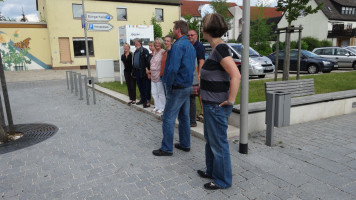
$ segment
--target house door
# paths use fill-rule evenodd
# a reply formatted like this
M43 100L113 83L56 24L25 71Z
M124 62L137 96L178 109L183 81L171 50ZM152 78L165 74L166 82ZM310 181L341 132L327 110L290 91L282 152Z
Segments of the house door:
M60 59L60 63L69 63L73 62L71 60L69 39L69 38L59 38L59 47Z

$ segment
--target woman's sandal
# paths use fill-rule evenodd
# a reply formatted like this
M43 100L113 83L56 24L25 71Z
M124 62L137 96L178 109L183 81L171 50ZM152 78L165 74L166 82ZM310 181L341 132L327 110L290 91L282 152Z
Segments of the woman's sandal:
M208 190L213 190L222 189L222 188L216 185L212 182L204 184L204 188Z

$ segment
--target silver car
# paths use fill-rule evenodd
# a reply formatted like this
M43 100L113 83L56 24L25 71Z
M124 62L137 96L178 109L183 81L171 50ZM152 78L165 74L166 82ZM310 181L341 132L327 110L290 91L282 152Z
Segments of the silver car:
M275 68L274 64L272 62L268 57L264 56L262 56L256 51L250 47L249 52L249 75L252 76L257 76L260 78L264 78L266 74L269 74L274 72ZM242 48L242 44L231 43L227 43L233 48L233 54L232 56L237 67L241 70L241 62Z
M322 47L320 48L316 48L313 50L313 54L314 53L321 56L322 57L332 59L334 59L339 62L338 63L339 68L350 67L351 67L356 70L356 52L355 52L350 49L345 48L341 47Z

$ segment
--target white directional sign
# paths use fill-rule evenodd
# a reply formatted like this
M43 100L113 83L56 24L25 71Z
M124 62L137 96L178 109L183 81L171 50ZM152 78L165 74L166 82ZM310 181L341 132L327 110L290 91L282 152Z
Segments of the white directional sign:
M109 31L114 27L111 24L107 23L87 23L87 30L90 31Z
M86 20L89 21L97 21L106 22L111 20L112 18L113 20L113 16L107 13L103 12L86 12Z

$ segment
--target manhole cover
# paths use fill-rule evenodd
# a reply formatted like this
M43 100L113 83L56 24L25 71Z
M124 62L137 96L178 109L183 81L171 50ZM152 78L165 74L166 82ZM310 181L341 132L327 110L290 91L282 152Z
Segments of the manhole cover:
M16 140L4 144L0 144L0 154L2 154L20 149L36 144L45 140L53 136L58 130L59 129L55 126L50 124L44 124L40 123L42 124L22 124L14 125L15 129L16 132L20 132L24 134L22 137Z

